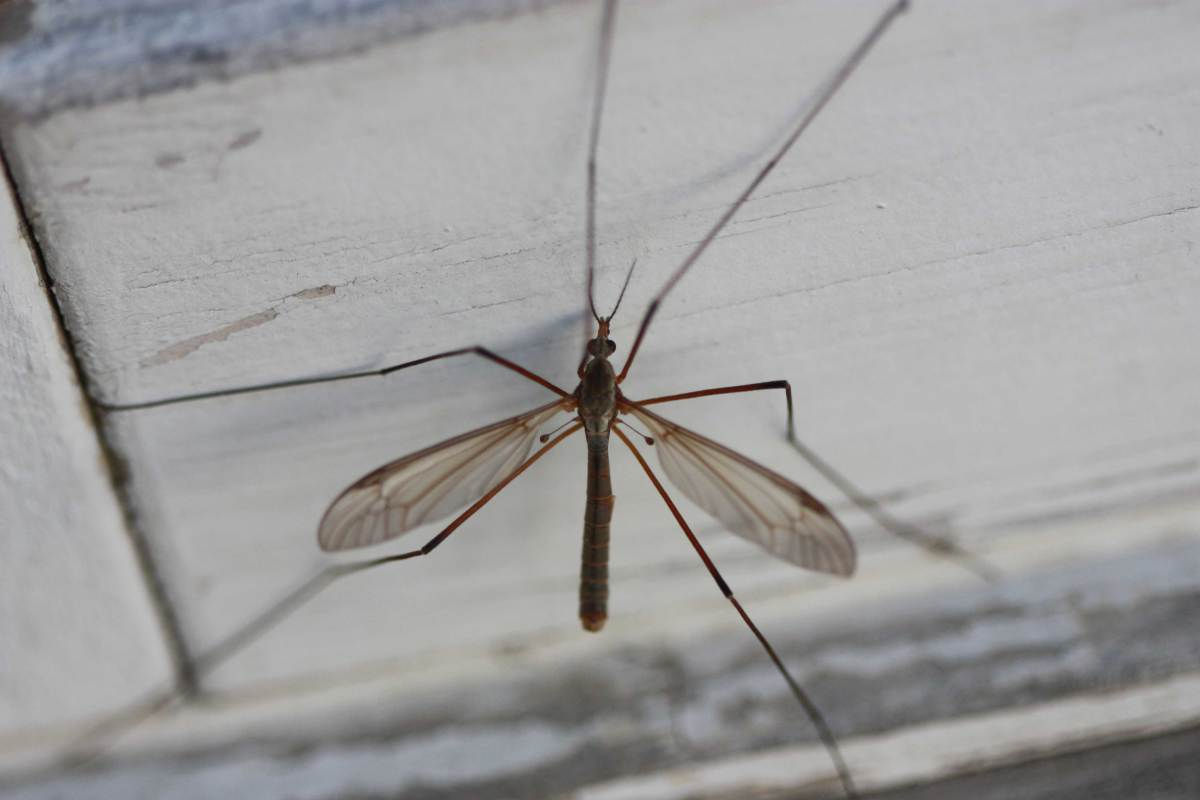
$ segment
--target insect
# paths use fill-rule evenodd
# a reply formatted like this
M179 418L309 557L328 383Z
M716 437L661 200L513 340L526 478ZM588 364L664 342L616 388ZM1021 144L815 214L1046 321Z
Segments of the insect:
M617 346L609 339L610 322L620 307L621 297L606 317L596 311L593 294L596 268L596 158L617 4L610 0L605 5L587 161L586 276L587 343L578 366L579 385L571 392L483 347L460 348L378 370L212 392L109 409L124 410L391 373L446 358L474 354L508 369L552 392L554 399L524 414L465 433L378 468L349 486L332 504L319 524L318 541L323 549L334 551L381 543L419 526L459 512L443 529L417 549L350 564L332 566L190 665L193 682L336 578L384 564L428 555L473 515L559 443L581 431L587 444L588 478L578 612L584 629L600 631L607 616L607 569L609 528L614 507L607 452L612 435L629 449L670 510L716 584L749 627L812 720L834 760L848 796L854 794L853 781L823 716L738 601L626 428L631 418L648 432L639 435L658 452L665 475L684 494L731 529L779 557L807 568L842 575L853 573L856 557L852 541L828 509L795 483L716 442L664 419L650 406L704 396L759 391L783 391L787 400L789 437L823 473L878 516L883 513L795 439L790 385L782 380L697 390L640 400L629 399L621 389L663 301L795 143L906 5L895 1L815 97L784 143L678 266L648 306L620 370L611 362ZM570 416L564 428L546 435L541 430L559 414ZM913 539L917 534L893 522L888 527Z

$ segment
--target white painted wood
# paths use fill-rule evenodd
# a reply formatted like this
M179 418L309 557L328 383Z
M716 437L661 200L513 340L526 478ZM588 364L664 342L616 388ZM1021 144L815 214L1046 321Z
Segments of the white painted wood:
M74 731L79 724L123 707L149 688L168 680L168 665L160 634L84 400L6 185L0 188L0 752Z
M621 774L642 786L680 773L714 779L714 790L737 775L747 750L765 749L768 763L779 765L766 742L803 755L794 771L763 775L793 788L828 778L829 764L795 741L812 739L750 637L727 615L710 615L698 604L615 619L602 637L532 637L503 650L478 647L425 663L380 665L353 675L232 694L149 720L109 744L115 763L12 786L4 800L121 794L130 797L208 797L225 785L250 786L262 797L331 797L367 786L378 793L411 798L431 789L457 799L504 791L508 797L545 797L548 787L608 786ZM812 592L787 581L744 595L749 608L824 706L867 781L894 786L907 777L932 780L970 770L965 751L986 757L983 767L1018 758L1015 737L996 737L985 720L1031 720L1030 755L1090 747L1133 734L1128 713L1058 718L1056 700L1100 692L1119 694L1120 687L1181 679L1186 687L1195 681L1194 619L1200 591L1200 505L1193 503L1072 524L1057 523L1005 538L1004 570L1015 577L994 588L899 551L835 589ZM1113 709L1139 710L1148 736L1194 721L1194 699L1167 707L1117 703ZM45 754L13 752L5 767L33 767ZM851 737L860 719L892 734ZM726 767L712 776L702 766L715 761ZM956 737L959 745L950 753L939 744ZM905 755L915 750L924 758L919 765Z
M1195 368L1200 282L1192 251L1200 228L1200 59L1195 52L1196 8L1115 3L921 3L898 26L663 309L626 388L631 397L785 376L795 383L802 436L904 517L942 527L1021 576L1103 551L1135 552L1163 533L1157 523L1123 527L1124 515L1196 495L1200 374ZM343 57L10 123L5 138L95 396L123 403L402 361L456 346L482 342L568 386L578 356L584 138L596 7L571 3L534 14L433 32ZM679 627L713 632L706 645L736 634L735 622L631 459L617 450L612 630L584 639L573 616L583 482L582 444L567 442L429 558L340 583L215 674L209 686L246 696L355 681L369 674L457 673L472 659L509 676L525 668L512 651L571 648L599 658ZM387 459L541 402L545 393L494 367L467 360L370 380L111 416L113 442L129 461L138 516L177 603L190 647L201 653L322 564L313 537L323 506L348 482ZM795 2L744 4L664 2L622 8L601 150L601 306L611 303L630 258L641 260L613 337L625 352L645 301L745 181L799 104L873 19L877 5ZM870 580L839 584L773 562L684 506L740 594L775 597L778 625L804 629L815 605L840 620L879 590ZM710 399L664 410L837 499L783 443L780 397ZM894 567L897 586L919 593L939 571L850 512L867 576ZM1061 546L1057 521L1080 517L1094 536Z

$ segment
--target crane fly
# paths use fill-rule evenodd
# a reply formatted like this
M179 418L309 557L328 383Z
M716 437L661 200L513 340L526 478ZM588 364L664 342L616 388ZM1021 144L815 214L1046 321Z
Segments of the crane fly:
M599 632L607 619L609 545L614 499L609 467L609 446L613 435L628 448L726 599L757 639L814 726L835 767L846 797L857 796L851 775L824 716L741 605L627 429L657 451L662 470L680 492L732 531L778 558L810 570L848 577L856 568L856 551L849 534L828 508L799 485L734 450L660 416L651 406L707 396L774 390L785 393L788 438L803 457L886 530L959 562L984 577L992 577L991 568L947 540L930 537L892 517L796 438L791 387L786 380L702 389L638 400L627 397L622 388L661 303L787 153L908 3L894 0L809 102L782 144L688 254L649 303L619 372L611 361L618 346L609 338L611 325L634 270L631 266L612 312L602 317L595 307L597 152L618 0L604 0L586 165L585 254L585 347L577 369L578 385L571 392L482 346L465 347L374 370L220 390L125 405L102 405L104 411L126 411L239 394L388 374L445 358L474 354L509 370L553 393L556 398L522 414L469 431L383 465L351 484L330 505L318 525L318 544L324 551L340 551L378 544L458 512L450 522L419 548L358 562L330 565L212 649L183 663L179 680L185 691L195 690L199 679L338 577L388 563L429 555L459 527L559 443L582 431L587 451L587 477L578 612L584 630ZM160 694L141 706L139 719L165 706L175 695ZM549 433L540 432L559 414L569 414L567 422Z

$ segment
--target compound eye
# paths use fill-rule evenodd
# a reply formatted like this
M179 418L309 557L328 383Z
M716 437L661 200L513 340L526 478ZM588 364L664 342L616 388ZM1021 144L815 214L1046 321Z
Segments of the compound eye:
M616 348L616 344L610 338L605 340L608 355L610 355L615 352Z

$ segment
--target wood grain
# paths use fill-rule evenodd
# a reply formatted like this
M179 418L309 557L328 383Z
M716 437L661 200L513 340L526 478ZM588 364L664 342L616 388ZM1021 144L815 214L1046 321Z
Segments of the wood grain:
M156 616L137 565L106 462L44 286L6 183L0 187L0 753L38 741L51 741L96 717L119 709L168 676L168 664Z

